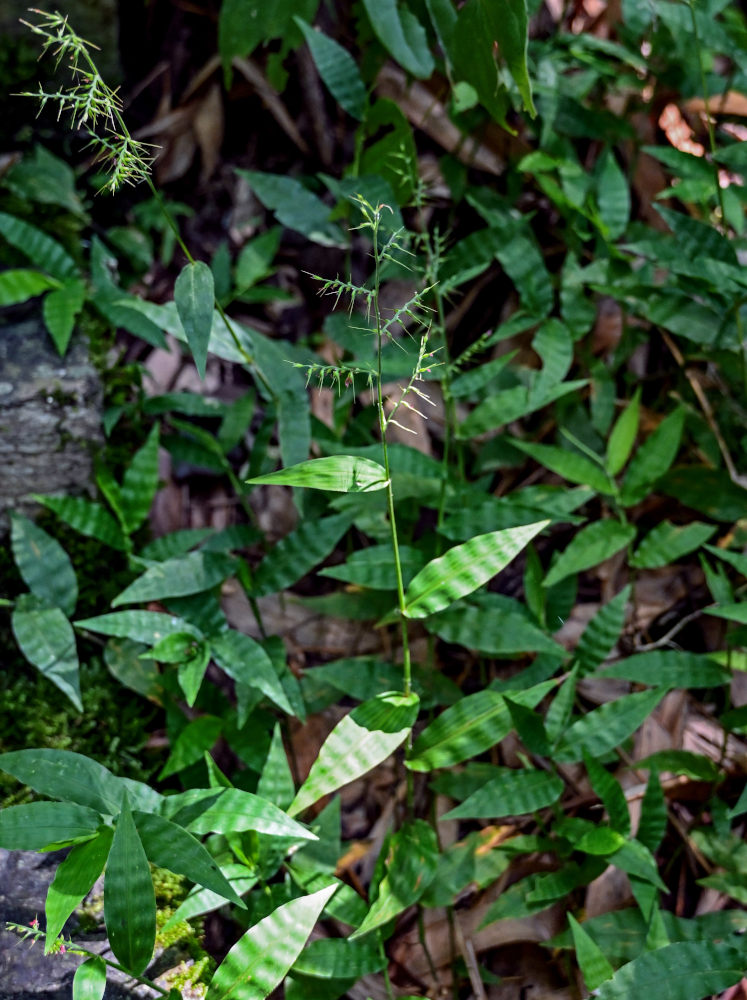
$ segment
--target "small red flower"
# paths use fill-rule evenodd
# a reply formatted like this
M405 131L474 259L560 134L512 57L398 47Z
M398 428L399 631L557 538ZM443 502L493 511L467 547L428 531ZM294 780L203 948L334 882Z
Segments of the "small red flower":
M35 918L30 922L30 926L35 930L39 928L39 922L37 917L33 917Z

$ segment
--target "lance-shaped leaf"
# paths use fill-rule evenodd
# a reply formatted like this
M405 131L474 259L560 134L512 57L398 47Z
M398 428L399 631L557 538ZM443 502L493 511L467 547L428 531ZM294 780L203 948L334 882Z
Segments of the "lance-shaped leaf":
M502 694L489 689L465 697L447 709L419 735L413 746L411 757L405 762L408 768L418 771L427 771L440 767L447 767L483 752L498 743L511 731L513 724L510 712ZM557 684L551 680L539 684L527 690L506 692L514 702L533 709Z
M540 770L501 768L501 773L477 790L458 806L446 814L443 819L479 818L525 814L548 806L559 800L564 788L563 781L556 775Z
M636 532L635 525L623 524L615 520L609 519L594 522L582 529L554 562L545 578L544 585L550 587L571 575L592 568L619 551L634 538Z
M429 824L420 819L405 824L392 836L385 864L386 874L379 887L379 893L361 925L351 936L351 941L364 935L386 923L420 898L436 875L439 853L436 833Z
M406 7L397 5L396 0L364 0L364 5L374 32L384 46L398 63L409 73L416 77L423 79L428 78L433 71L434 63L425 30L412 12Z
M204 552L189 552L186 556L169 560L152 566L115 598L112 602L113 607L128 603L145 602L200 593L210 589L223 581L234 569L234 560L220 553Z
M213 274L209 266L200 260L186 264L175 281L174 298L178 314L187 338L187 342L192 353L199 376L204 379L205 374L206 360L212 324L215 299Z
M161 612L137 610L111 613L75 621L76 627L110 636L129 639L149 645L154 645L166 636L181 632L190 632L199 637L200 633L195 627L178 617Z
M615 476L622 470L630 455L638 429L641 390L639 386L633 397L616 422L609 437L606 453L606 468L610 476Z
M381 949L377 939L365 942L353 941L349 938L322 938L310 942L293 965L293 973L320 980L356 980L362 976L381 971L386 964L387 960Z
M700 1000L704 997L719 994L741 980L744 974L744 958L742 950L729 944L696 941L675 943L643 954L618 970L612 978L600 985L596 994L599 1000L627 1000L631 998L660 997L666 1000Z
M74 846L67 856L59 865L47 893L45 906L46 924L45 955L50 952L66 921L91 889L103 870L111 846L113 833L112 828L103 828L99 834L91 840Z
M731 671L706 655L674 650L655 650L629 657L599 671L596 676L621 679L654 687L673 688L715 687L729 682L731 678Z
M235 788L226 788L198 816L189 823L189 830L195 834L240 832L251 830L270 836L287 838L302 841L310 840L315 841L318 837L271 803L254 794Z
M607 604L600 608L584 630L574 652L574 658L580 665L583 672L590 672L604 660L617 642L624 623L631 588L628 584Z
M532 97L532 89L527 69L527 41L528 19L526 0L507 0L499 6L489 0L473 0L478 4L485 23L488 39L497 41L501 52L520 92L525 109L534 117L536 112Z
M360 777L389 757L404 742L417 717L419 700L416 694L405 695L387 692L360 704L338 723L323 745L306 780L288 810L290 815L296 815L322 797Z
M505 567L550 522L546 520L531 524L497 531L477 536L451 549L425 566L412 580L406 592L404 614L411 618L423 618L442 610L460 598L469 594L488 581Z
M666 688L656 688L627 695L602 705L576 721L567 729L555 751L554 758L561 762L574 762L582 759L584 748L591 757L599 757L620 744L636 731L654 709L666 692Z
M14 636L24 656L65 694L80 713L83 709L80 692L78 658L74 632L68 619L60 608L48 606L34 595L22 595L17 601L11 619Z
M364 118L366 102L366 89L355 61L347 51L333 39L319 31L314 30L310 25L299 17L294 17L294 21L301 30L308 45L316 67L324 83L341 106L353 117L360 121Z
M585 456L554 445L546 445L512 438L510 442L512 446L521 450L547 468L573 483L589 487L602 494L612 494L616 491L614 485L602 467Z
M104 884L104 915L110 945L115 956L131 974L140 975L150 962L154 949L156 930L156 908L154 888L147 857L132 816L128 802L125 800L117 822L107 863Z
M0 755L0 769L11 775L40 794L85 806L105 815L115 815L120 811L125 793L140 809L157 809L163 797L148 785L129 779L117 777L101 764L88 757L71 751L41 748L10 752Z
M89 838L94 835L101 821L100 815L87 807L65 802L36 802L27 804L7 807L0 812L0 847L9 850L40 850L52 845L59 845Z
M248 483L253 485L264 484L287 485L297 487L304 487L339 492L369 492L385 488L388 482L383 466L372 460L356 456L340 455L309 460L276 472L250 479Z
M77 579L68 555L57 541L27 518L17 514L11 514L11 542L15 561L26 584L34 595L49 605L60 608L67 616L72 614L77 600L78 590Z
M56 278L63 280L76 277L78 273L78 267L75 261L60 244L41 230L31 224L6 213L0 212L0 234L12 245L18 249L37 266Z
M85 300L86 288L82 281L72 280L46 295L42 304L42 311L45 324L50 335L61 356L65 354L73 332L75 323L75 318L82 308Z
M354 512L347 512L318 519L308 519L302 522L299 527L283 538L268 554L257 569L253 582L253 595L260 596L276 593L292 585L308 573L332 551L353 520Z
M211 641L211 650L216 663L236 682L260 691L283 711L289 715L294 715L293 710L270 657L264 648L250 637L230 628ZM239 717L239 726L243 725L243 720Z
M594 940L575 919L570 913L568 917L579 966L588 990L595 990L605 981L612 978L614 971L612 966Z
M630 561L630 565L636 568L645 569L662 567L670 564L700 547L715 533L717 527L702 522L694 521L688 524L679 526L667 521L663 521L648 533L639 545Z
M73 978L73 1000L102 1000L106 984L106 964L100 956L92 956L78 967Z
M35 500L54 512L59 518L82 534L95 538L115 549L122 550L126 548L124 537L118 524L105 508L82 497L63 497L34 495Z
M0 273L0 307L5 307L24 302L51 288L58 287L57 282L40 272L28 269L9 269Z
M135 811L133 818L148 860L158 866L181 875L202 886L243 907L243 903L221 871L216 862L201 843L181 826L155 814Z
M216 972L209 987L206 1000L264 1000L282 980L299 955L324 907L337 887L336 883L313 894L286 902L247 931L232 948Z
M121 489L118 495L118 501L123 519L123 526L127 532L132 533L141 525L149 513L152 501L158 485L158 466L159 426L155 424L142 447L134 455L131 463L124 475Z

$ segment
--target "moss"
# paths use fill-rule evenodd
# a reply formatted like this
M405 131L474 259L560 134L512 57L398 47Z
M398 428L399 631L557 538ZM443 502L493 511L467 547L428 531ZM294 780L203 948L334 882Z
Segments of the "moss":
M149 761L145 749L149 726L155 723L158 710L122 687L110 676L98 658L81 665L81 687L84 712L80 715L54 685L33 668L23 663L13 670L0 672L0 752L39 747L74 751L91 757L119 775L147 782L163 761ZM0 772L0 807L29 799L31 793L6 774Z

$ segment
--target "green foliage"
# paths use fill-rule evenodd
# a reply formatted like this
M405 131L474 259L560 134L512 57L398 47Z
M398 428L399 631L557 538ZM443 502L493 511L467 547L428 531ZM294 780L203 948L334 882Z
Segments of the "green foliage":
M63 355L78 317L91 312L160 349L175 337L204 378L211 355L240 368L251 389L230 404L185 391L114 403L105 420L151 428L122 463L100 462L97 497L39 497L55 523L110 551L122 577L91 601L91 571L58 532L14 514L9 618L20 651L39 673L32 696L10 687L18 715L50 680L77 710L49 727L39 711L31 747L3 746L0 768L44 800L7 804L0 812L0 844L10 849L70 846L47 897L47 952L58 950L65 922L103 871L106 927L115 958L145 981L161 916L152 865L173 872L191 886L165 927L223 908L244 930L209 981L207 1000L263 1000L285 980L285 996L342 997L362 976L384 975L411 913L428 945L424 909L468 904L475 887L496 893L483 922L526 919L561 902L570 919L554 946L571 949L588 991L623 1000L663 991L674 1000L692 1000L730 988L744 973L739 910L686 921L665 909L678 878L680 852L709 871L696 883L747 901L738 744L747 722L731 681L745 665L743 404L744 196L713 164L744 172L742 147L709 120L709 159L642 140L620 103L701 94L738 85L747 35L740 11L627 0L608 31L546 29L529 44L526 2L362 1L353 18L336 20L313 0L222 0L217 45L228 87L234 70L255 73L254 57L279 91L302 44L349 134L352 161L319 176L263 162L236 173L276 224L257 231L232 260L228 241L197 262L170 216L160 223L145 149L130 136L116 93L101 80L86 43L56 15L39 15L34 31L78 68L72 88L39 96L93 129L93 144L109 157L108 187L143 178L153 195L136 213L149 234L163 232L162 261L183 253L172 301L158 306L121 286L109 248L133 245L120 225L82 255L78 240L48 232L27 205L53 205L79 235L88 218L70 169L62 166L56 195L44 190L58 160L42 150L2 183L14 201L0 204L0 304L17 306L39 295L50 336ZM90 638L105 643L104 661L120 683L162 707L169 746L155 788L143 770L115 774L116 739L101 761L66 733L99 722L87 701ZM244 311L284 297L274 272L285 242L311 241L324 264L344 249L352 276L316 278L322 293L348 309L324 320L325 354L314 336L287 342L245 325ZM219 531L187 529L146 543L141 534L156 494L160 445L177 459L224 478L250 522ZM379 856L367 867L366 901L335 875L344 852L341 801L388 772L403 790L404 803L393 799ZM304 653L290 661L282 636L268 634L263 610L297 601L383 636L375 655ZM674 690L701 701L719 751L709 755L676 744L642 758L642 727L665 727L662 701ZM419 176L422 120L411 109L427 81L442 116L483 171L444 155L433 199ZM626 875L630 906L582 921L583 891L611 865ZM267 489L291 488L298 523L281 538L264 536L254 522ZM687 571L686 594L664 622L646 604L652 579ZM100 1000L106 969L91 957L74 978L74 998ZM335 715L298 774L302 724L325 708ZM655 157L672 181L665 191L646 191L635 164L645 153ZM378 95L385 65L416 80L399 103ZM239 632L220 598L238 588L255 620ZM495 122L518 132L489 181ZM318 420L306 389L311 379L331 391L329 425ZM436 431L414 448L396 443L434 410ZM327 916L351 928L343 937L309 937ZM686 629L704 610L712 622L692 644ZM412 285L392 306L388 294L402 280ZM477 329L484 288L494 299ZM622 324L605 332L606 304ZM285 96L266 90L276 115Z

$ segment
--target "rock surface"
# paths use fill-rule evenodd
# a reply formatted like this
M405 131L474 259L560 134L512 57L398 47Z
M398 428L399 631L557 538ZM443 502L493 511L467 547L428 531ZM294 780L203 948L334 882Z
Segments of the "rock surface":
M0 336L0 512L0 532L7 530L9 509L27 512L33 508L32 493L81 493L91 484L93 452L101 439L101 411L102 389L98 375L89 360L84 342L75 337L64 359L59 357L48 335L37 319L5 325Z
M73 978L77 967L84 959L80 956L69 954L44 955L42 941L31 946L30 941L6 929L6 922L11 922L27 926L37 917L44 926L44 906L48 887L65 852L41 853L0 850L0 1000L71 1000ZM160 1000L161 994L108 967L104 1000ZM171 976L185 972L191 964L191 959L176 947L163 950L157 948L155 958L144 975L168 989L168 980ZM113 959L103 928L92 933L75 933L76 919L74 915L64 930L65 937L72 933L75 940L88 950ZM197 988L183 988L182 993L184 1000L197 1000L203 993ZM100 885L92 890L92 896L101 891Z

